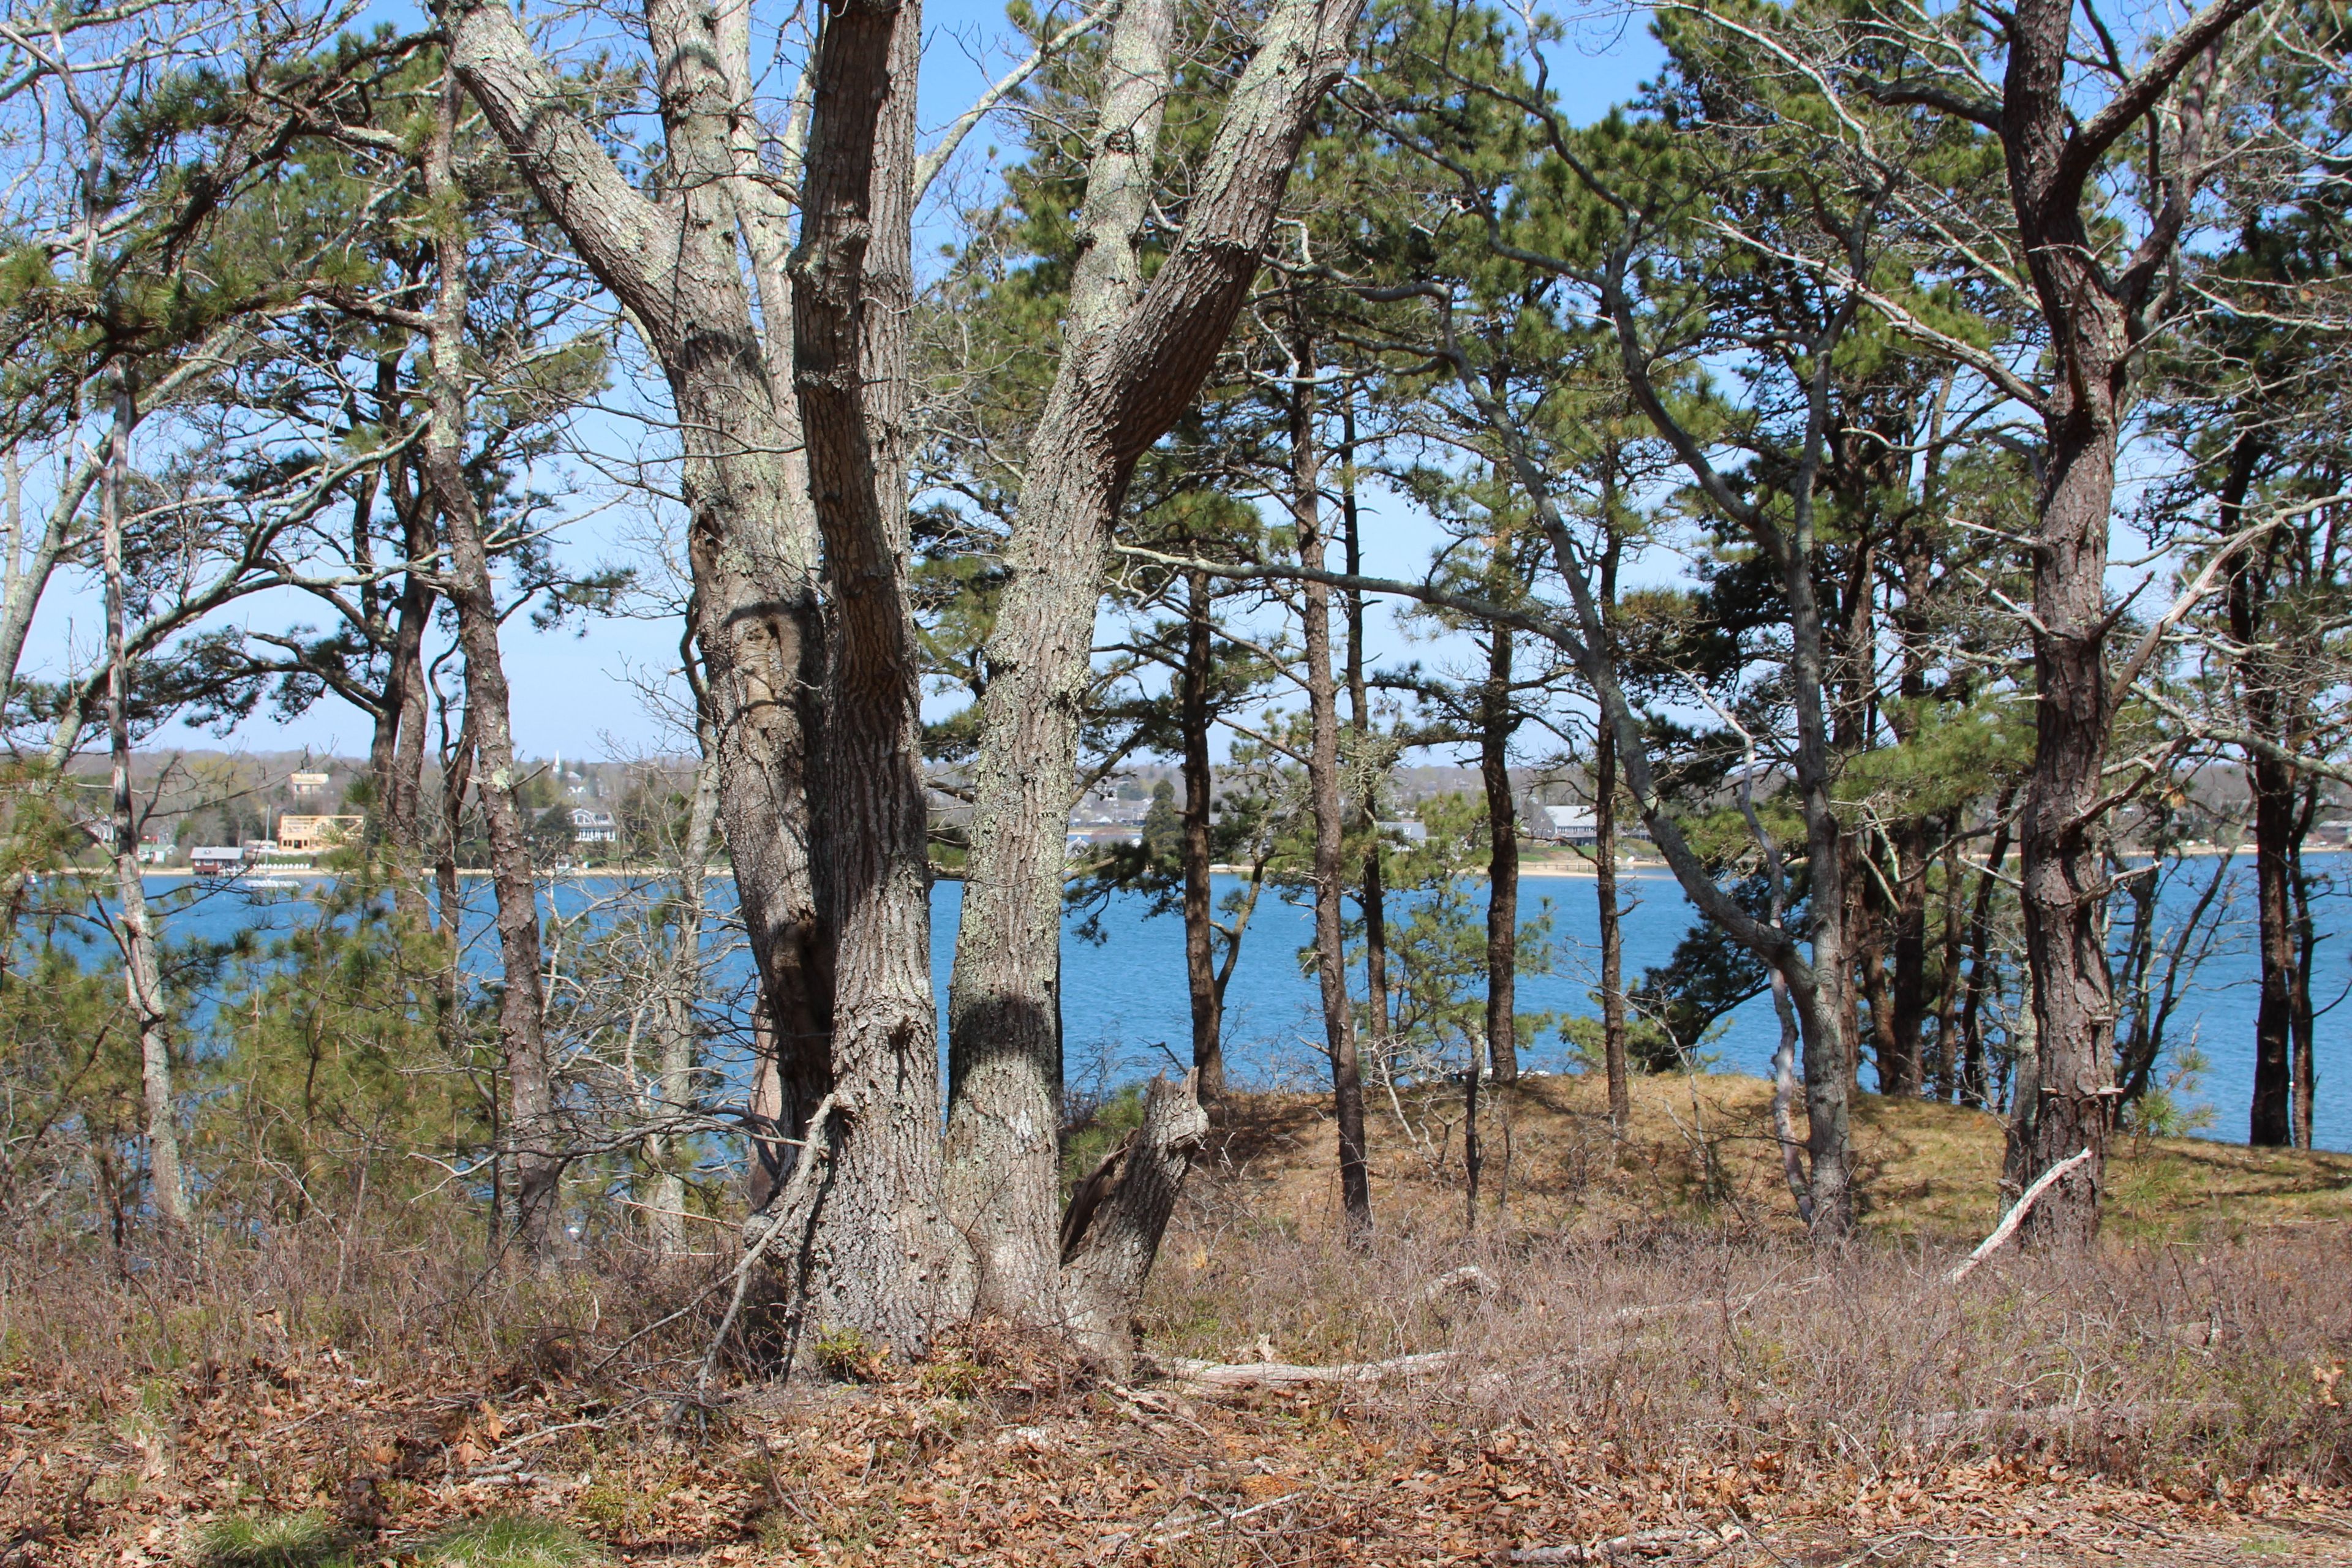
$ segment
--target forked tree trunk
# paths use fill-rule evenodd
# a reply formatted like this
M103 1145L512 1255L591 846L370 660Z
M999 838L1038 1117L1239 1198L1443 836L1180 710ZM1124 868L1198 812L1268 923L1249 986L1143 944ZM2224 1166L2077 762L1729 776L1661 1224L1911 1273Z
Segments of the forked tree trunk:
M1176 16L1172 0L1130 0L1118 17L1106 54L1106 84L1089 170L1062 360L1028 447L1026 475L1008 551L1008 579L985 653L993 672L982 702L985 729L976 772L972 846L950 999L949 1194L951 1215L976 1247L980 1309L1037 1323L1060 1318L1054 1245L1061 1068L1059 945L1064 839L1104 552L1134 463L1192 402L1239 311L1317 104L1339 72L1360 0L1277 0L1261 28L1257 52L1234 89L1192 194L1183 227L1147 285L1136 242L1148 212Z
M123 531L130 462L129 441L137 418L133 392L120 372L115 379L100 495L103 589L109 664L107 705L111 763L111 847L119 909L116 920L127 1000L140 1043L142 1101L149 1160L150 1200L158 1221L175 1230L190 1218L177 1123L169 1015L163 997L161 966L139 858L139 828L131 781L130 670L126 647Z
M975 783L972 839L950 995L949 1176L952 1214L977 1250L979 1309L1019 1321L1049 1322L1060 1315L1055 1242L1062 1081L1059 940L1066 824L1076 781L1077 725L1085 698L1105 543L1133 462L1118 453L1111 405L1085 376L1144 288L1136 244L1151 199L1153 163L1168 89L1177 9L1172 0L1139 0L1122 9L1108 44L1099 121L1088 168L1078 264L1072 275L1065 358L1034 434L1009 558L1010 575L985 655L993 672L982 701L985 728Z
M378 774L378 797L389 854L395 910L417 931L430 924L419 879L426 858L421 830L423 774L429 712L422 647L439 597L423 571L405 572L396 608L385 699L394 729L390 753ZM435 542L431 509L413 495L396 498L404 547L412 563L431 558Z
M520 808L509 690L499 648L499 615L479 512L465 471L463 444L468 420L463 363L467 303L466 240L452 218L436 237L438 291L428 331L430 428L422 444L423 464L449 546L449 587L465 658L467 721L482 773L478 794L486 823L502 963L498 1026L509 1099L504 1118L512 1181L513 1237L528 1257L544 1258L553 1236L565 1158L555 1117L555 1085L545 1037L536 882ZM425 160L428 199L448 200L456 191L451 158L461 93L453 77L441 94L440 118Z
M1310 579L1302 584L1302 645L1310 726L1307 768L1313 825L1314 946L1334 1096L1342 1215L1349 1236L1361 1238L1371 1229L1361 1079L1344 946L1345 826L1340 784L1339 729L1331 658L1328 584ZM1323 571L1326 545L1320 509L1321 463L1316 420L1312 349L1303 345L1295 363L1289 417L1293 466L1290 509L1301 565L1311 573ZM1473 1060L1471 1081L1475 1087L1477 1064Z

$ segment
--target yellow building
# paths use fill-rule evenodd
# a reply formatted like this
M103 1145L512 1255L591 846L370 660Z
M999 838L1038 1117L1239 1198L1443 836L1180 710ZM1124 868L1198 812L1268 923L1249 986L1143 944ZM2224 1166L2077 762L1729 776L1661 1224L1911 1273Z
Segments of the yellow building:
M306 853L327 849L356 837L362 826L363 817L357 816L327 816L286 814L281 816L277 842L280 853Z

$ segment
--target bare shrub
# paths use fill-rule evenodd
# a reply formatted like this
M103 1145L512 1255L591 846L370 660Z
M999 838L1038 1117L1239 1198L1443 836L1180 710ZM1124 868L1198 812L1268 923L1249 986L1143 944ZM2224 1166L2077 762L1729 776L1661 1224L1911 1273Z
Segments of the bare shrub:
M2022 1454L2168 1483L2277 1475L2336 1484L2352 1476L2352 1426L2328 1376L2352 1352L2352 1302L2339 1286L2352 1262L2352 1237L2326 1226L2199 1246L2112 1246L2093 1258L2008 1257L1956 1288L1943 1282L1955 1250L1867 1240L1824 1251L1785 1239L1664 1226L1594 1239L1513 1232L1449 1238L1407 1227L1351 1247L1331 1231L1216 1223L1199 1207L1171 1237L1150 1298L1147 1333L1175 1355L1238 1362L1373 1363L1442 1349L1456 1354L1435 1376L1351 1385L1351 1415L1406 1427L1520 1425L1570 1436L1642 1467L1696 1450L1712 1462L1885 1471ZM1446 1288L1443 1280L1475 1264L1488 1289Z

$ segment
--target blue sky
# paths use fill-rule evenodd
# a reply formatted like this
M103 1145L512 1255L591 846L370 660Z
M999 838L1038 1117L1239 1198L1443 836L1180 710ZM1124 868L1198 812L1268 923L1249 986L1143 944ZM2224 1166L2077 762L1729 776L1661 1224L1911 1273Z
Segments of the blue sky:
M505 647L518 740L526 754L591 758L669 749L677 743L631 685L630 673L667 670L677 665L677 624L670 618L594 620L583 631L535 632L519 617L509 625ZM948 125L1016 54L1001 0L932 0L926 12L927 44L920 107L927 129ZM1553 60L1553 78L1573 112L1593 118L1630 95L1660 58L1639 14L1621 7L1583 13ZM45 601L26 654L26 672L53 675L88 657L100 628L93 584L60 577ZM297 749L349 755L364 752L370 728L364 714L331 697L290 724L257 714L227 744L255 750ZM1385 574L1417 575L1440 536L1429 521L1395 502L1369 508L1366 570ZM632 527L624 510L597 506L602 497L592 485L583 489L580 510L589 514L565 531L558 549L577 563L630 558ZM281 629L292 621L319 622L317 613L285 597L259 596L239 605L236 618L257 628ZM625 417L606 417L583 429L582 438L616 458L658 437ZM1372 632L1374 647L1443 664L1443 647L1408 645L1412 636L1382 613ZM982 125L966 142L961 163L984 178L986 151L997 139ZM175 724L149 744L209 747L224 742ZM918 251L931 250L950 233L931 214ZM613 403L651 402L658 389L615 388Z

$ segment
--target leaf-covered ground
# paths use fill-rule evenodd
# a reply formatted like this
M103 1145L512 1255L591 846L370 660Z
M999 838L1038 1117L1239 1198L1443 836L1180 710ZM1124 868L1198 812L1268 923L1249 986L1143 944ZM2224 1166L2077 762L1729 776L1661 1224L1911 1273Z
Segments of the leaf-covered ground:
M1769 1448L1727 1464L1704 1440L1633 1458L1604 1434L1527 1423L1479 1424L1446 1385L1200 1391L1094 1382L1009 1338L979 1336L887 1383L765 1392L706 1411L648 1396L617 1405L573 1380L561 1346L481 1384L426 1370L398 1387L360 1373L333 1346L285 1344L278 1354L69 1399L17 1367L0 1408L8 1451L0 1525L9 1565L190 1562L208 1521L318 1513L355 1563L410 1561L454 1521L515 1513L569 1523L615 1561L1067 1563L1429 1563L1496 1560L1846 1563L2352 1563L2352 1494L2288 1480L2216 1477L2137 1486L2068 1467L2026 1441L2010 1455L1932 1463L1899 1452L1865 1466L1792 1465Z

